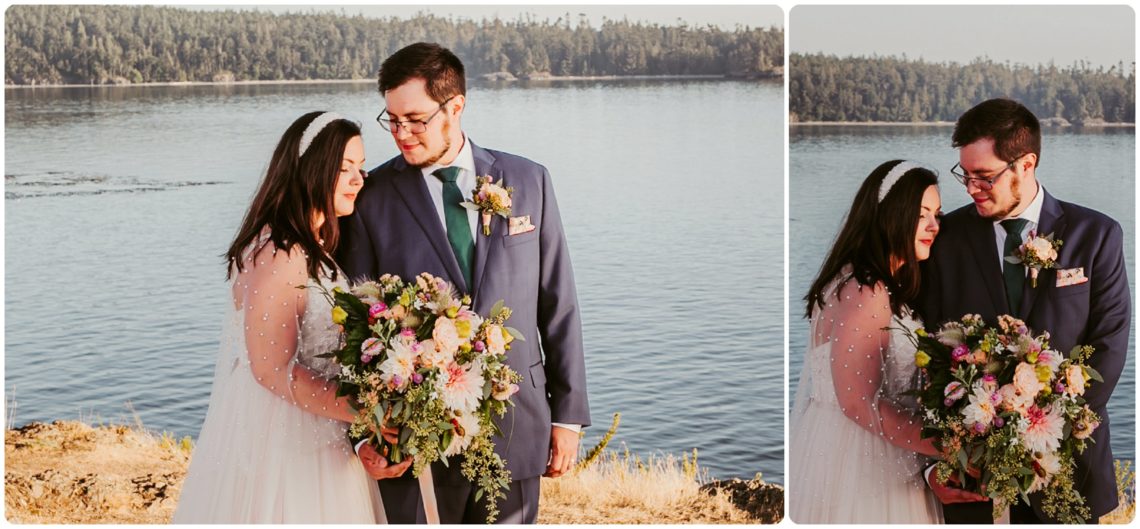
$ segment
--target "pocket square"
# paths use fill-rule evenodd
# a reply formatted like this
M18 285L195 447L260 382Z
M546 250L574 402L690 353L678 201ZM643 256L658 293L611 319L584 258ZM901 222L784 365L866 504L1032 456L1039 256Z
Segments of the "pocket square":
M1064 269L1057 269L1056 286L1058 288L1082 284L1088 281L1090 279L1085 276L1083 267L1076 267L1078 268Z
M531 223L529 214L528 216L510 217L508 223L508 236L512 236L530 232L536 229Z

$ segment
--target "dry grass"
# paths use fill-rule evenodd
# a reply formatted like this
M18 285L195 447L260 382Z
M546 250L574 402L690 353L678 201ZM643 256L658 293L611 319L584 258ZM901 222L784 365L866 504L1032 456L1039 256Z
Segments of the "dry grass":
M1132 462L1118 460L1114 462L1119 504L1117 509L1100 518L1100 524L1129 524L1135 518L1135 473L1132 468Z
M83 422L57 422L50 424L35 423L5 432L5 516L10 523L91 523L164 524L170 522L193 447L188 438L179 440L167 434L154 435L137 426L92 426ZM618 455L600 448L592 464L568 476L543 482L539 522L546 523L752 523L778 520L783 508L782 488L756 480L701 484L702 476L694 457L663 456L643 461L628 454Z
M776 523L782 513L782 489L774 485L764 485L765 490L779 490L777 505L770 505L766 512L779 512L762 520L762 515L744 510L738 504L747 505L747 500L734 502L733 494L716 486L702 486L702 477L695 456L678 458L671 455L652 457L645 461L626 453L603 452L591 466L559 479L544 479L542 485L542 500L538 523L577 524L593 524L597 523L628 524L652 523L660 524L697 523L717 524L724 523L739 524Z
M33 423L19 429L5 431L5 517L11 523L164 523L170 519L189 458L188 443L179 442L167 435L159 437L140 429L123 426L90 426L84 422L56 422L51 424Z

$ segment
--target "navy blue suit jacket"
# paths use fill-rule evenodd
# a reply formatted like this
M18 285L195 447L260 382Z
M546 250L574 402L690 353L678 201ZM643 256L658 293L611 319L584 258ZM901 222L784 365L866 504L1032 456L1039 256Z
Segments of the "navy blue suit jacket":
M549 173L543 166L519 156L485 149L471 144L477 175L492 175L496 183L513 187L511 217L529 215L535 231L509 236L507 219L492 215L491 236L484 236L481 226L477 231L472 285L466 284L419 168L408 165L400 155L371 171L357 200L355 213L340 220L342 235L336 259L351 280L374 279L388 272L408 280L424 272L446 279L473 297L473 309L484 317L498 300L513 310L508 324L525 335L525 341L515 341L508 352L508 364L524 377L519 392L511 399L516 404L499 423L504 436L495 438L496 448L516 480L538 476L545 471L549 453L551 422L590 425L580 317L571 262ZM439 468L436 480L458 479L458 473Z
M1076 345L1092 345L1096 350L1088 363L1106 379L1103 383L1091 383L1085 396L1089 407L1102 418L1102 423L1092 436L1094 442L1078 458L1075 479L1077 489L1090 505L1094 519L1114 509L1118 503L1109 435L1110 423L1106 407L1124 366L1130 329L1131 301L1124 260L1122 228L1116 221L1097 211L1057 200L1042 188L1044 198L1037 234L1051 234L1063 241L1055 268L1040 271L1036 289L1027 280L1017 317L1025 321L1034 332L1049 331L1052 347L1066 355ZM923 285L919 307L928 328L933 329L945 321L957 319L968 313L980 314L989 324L996 324L997 315L1009 313L992 220L980 217L971 203L945 216L930 258L923 265ZM1082 284L1056 287L1056 270L1082 267L1088 281ZM1047 520L1034 495L1030 495L1037 518Z

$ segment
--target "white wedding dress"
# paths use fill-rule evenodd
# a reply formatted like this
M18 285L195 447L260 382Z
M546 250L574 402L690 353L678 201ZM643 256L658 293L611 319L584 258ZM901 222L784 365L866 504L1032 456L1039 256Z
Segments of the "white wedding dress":
M376 482L369 478L346 438L346 423L319 415L337 405L335 384L328 382L339 370L333 360L315 357L339 347L339 331L331 320L331 305L316 288L298 289L298 285L316 286L306 273L306 259L297 245L292 252L276 251L266 232L247 254L245 271L236 275L232 288L234 305L224 326L208 412L197 442L173 523L385 523L385 517ZM334 283L325 276L319 283L329 290L336 285L347 288L342 273Z
M927 458L907 448L918 441L921 423L914 411L918 406L913 398L902 394L916 387L917 370L913 363L915 350L902 328L912 331L921 326L907 310L902 318L892 317L888 295L883 287L861 287L854 279L833 281L825 290L826 307L813 311L810 340L790 419L788 491L790 519L798 523L895 523L930 524L942 522L940 503L926 487L921 474ZM839 277L849 279L849 267Z

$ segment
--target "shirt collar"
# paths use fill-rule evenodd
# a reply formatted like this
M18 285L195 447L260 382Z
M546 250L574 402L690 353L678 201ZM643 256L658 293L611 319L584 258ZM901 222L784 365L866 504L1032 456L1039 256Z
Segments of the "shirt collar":
M1019 214L1014 216L1009 216L994 222L995 226L1000 224L1001 221L1016 218L1027 220L1035 227L1039 225L1041 212L1043 205L1044 193L1040 183L1037 183L1037 190L1034 198L1026 209Z
M461 177L468 174L473 175L475 172L475 164L470 142L464 133L463 138L463 146L451 164L446 165L437 163L422 169L422 173L425 177L432 176L433 172L444 167L458 167L466 172L461 173Z

